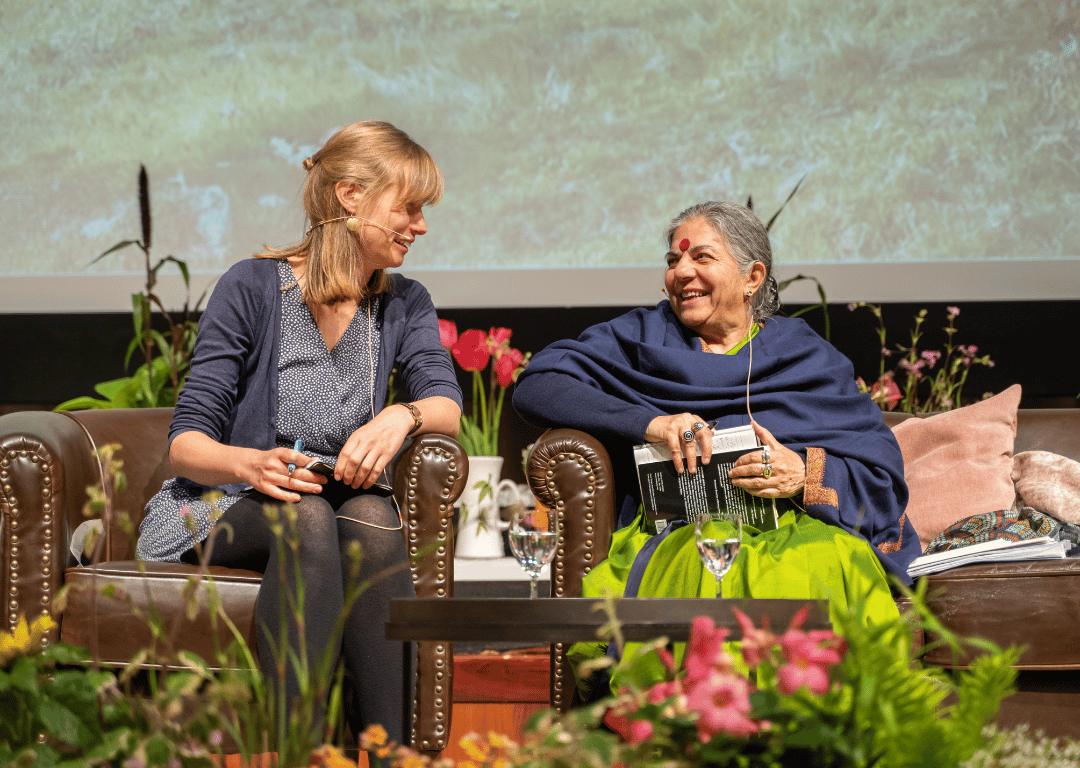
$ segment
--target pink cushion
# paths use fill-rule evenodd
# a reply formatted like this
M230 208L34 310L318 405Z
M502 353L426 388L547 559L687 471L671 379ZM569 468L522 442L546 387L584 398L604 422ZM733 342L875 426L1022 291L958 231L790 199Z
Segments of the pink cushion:
M1080 463L1060 455L1044 451L1028 451L1017 454L1013 459L1012 477L1020 501L1025 505L1053 516L1062 521L1080 526Z
M971 515L1012 508L1016 493L1011 479L1013 452L1021 387L1014 385L996 396L961 408L924 418L907 419L893 428L904 458L906 480L910 494L907 513L919 537L923 549L945 528Z

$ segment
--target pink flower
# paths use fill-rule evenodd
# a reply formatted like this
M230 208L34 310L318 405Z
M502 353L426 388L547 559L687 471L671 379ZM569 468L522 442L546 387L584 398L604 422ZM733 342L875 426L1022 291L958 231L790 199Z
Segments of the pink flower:
M751 668L755 668L763 661L769 658L777 637L766 628L759 629L755 627L751 619L738 609L732 609L742 630L742 639L741 648L743 657L747 665Z
M879 381L875 382L871 389L871 399L876 403L885 403L888 410L893 410L902 398L902 394L897 384L889 374L885 374Z
M955 306L947 306L947 312L949 319L954 318L960 314L960 309Z
M646 720L632 720L623 714L617 714L615 709L609 709L603 718L603 722L625 741L632 745L638 744L653 735L653 728L652 723Z
M452 348L458 340L458 330L454 321L439 319L438 321L441 345L448 350Z
M936 365L941 356L941 351L934 351L928 350L921 353L921 358L928 363L931 368Z
M687 709L699 715L696 725L700 740L706 744L718 731L736 737L746 737L760 730L761 725L747 717L751 709L749 697L749 685L746 680L729 673L714 670L708 677L698 680L687 692Z
M514 373L518 366L525 357L519 350L513 349L509 349L506 354L496 355L495 370L498 385L504 388L510 386L514 379Z
M706 678L715 670L727 672L732 669L731 660L722 646L728 634L727 628L717 628L711 618L700 616L693 621L685 656L686 680L688 686L696 681Z
M681 698L682 692L679 684L674 681L663 681L654 685L647 693L647 701L651 704L658 705L673 697Z
M471 329L462 333L452 346L451 351L458 364L466 371L481 371L487 366L490 359L490 354L487 344L487 335L476 329Z
M816 695L823 695L829 688L829 667L841 662L846 649L846 643L832 632L827 630L804 632L798 629L805 619L806 613L804 608L796 616L788 630L779 640L781 650L787 662L777 671L777 689L787 696L805 686Z

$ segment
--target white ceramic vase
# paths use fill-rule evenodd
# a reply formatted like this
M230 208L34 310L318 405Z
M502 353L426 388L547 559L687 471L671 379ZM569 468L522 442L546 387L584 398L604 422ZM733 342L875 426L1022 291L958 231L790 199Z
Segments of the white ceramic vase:
M459 519L455 552L458 558L483 559L500 558L504 556L502 532L508 526L500 520L497 500L501 489L508 486L517 492L517 486L509 479L500 481L503 458L496 456L469 456L469 472L465 489L458 501ZM479 500L483 492L484 500ZM484 494L485 488L491 489Z

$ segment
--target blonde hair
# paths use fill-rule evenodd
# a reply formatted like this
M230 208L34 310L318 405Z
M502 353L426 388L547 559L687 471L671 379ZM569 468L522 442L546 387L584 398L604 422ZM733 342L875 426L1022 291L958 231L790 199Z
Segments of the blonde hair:
M342 181L355 183L363 193L363 205L375 200L392 186L398 185L402 192L401 202L408 206L436 205L443 193L443 177L431 156L405 133L387 122L365 121L346 126L333 135L318 152L302 162L308 174L303 189L303 203L311 228L300 243L285 249L268 248L255 256L262 258L304 257L305 261L303 295L308 304L325 304L348 299L358 300L390 290L390 276L381 269L374 272L366 285L361 284L364 254L359 238L347 230L343 220L316 227L321 222L349 215L338 199L335 186Z

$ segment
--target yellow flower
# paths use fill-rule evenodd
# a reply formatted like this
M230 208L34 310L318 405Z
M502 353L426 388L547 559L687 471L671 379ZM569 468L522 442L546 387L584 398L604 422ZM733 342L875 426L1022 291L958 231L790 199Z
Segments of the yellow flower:
M355 761L350 760L343 755L337 748L331 745L325 745L313 751L311 755L311 765L320 768L356 768Z
M518 744L508 736L494 731L488 731L488 741L490 745L496 748L507 749L513 749L517 748Z
M422 757L415 755L409 755L404 758L400 764L402 768L424 768L424 761Z
M482 762L487 758L487 750L482 748L479 742L479 734L475 733L469 733L462 737L458 745L466 752L468 756L474 760Z
M0 633L0 665L6 664L9 660L17 656L27 655L41 649L42 640L47 632L56 625L50 615L40 615L32 624L28 625L24 614L20 615L15 628L9 633Z
M366 751L370 751L376 747L381 747L387 745L388 736L387 731L380 725L374 724L369 726L360 734L359 744L360 748Z

